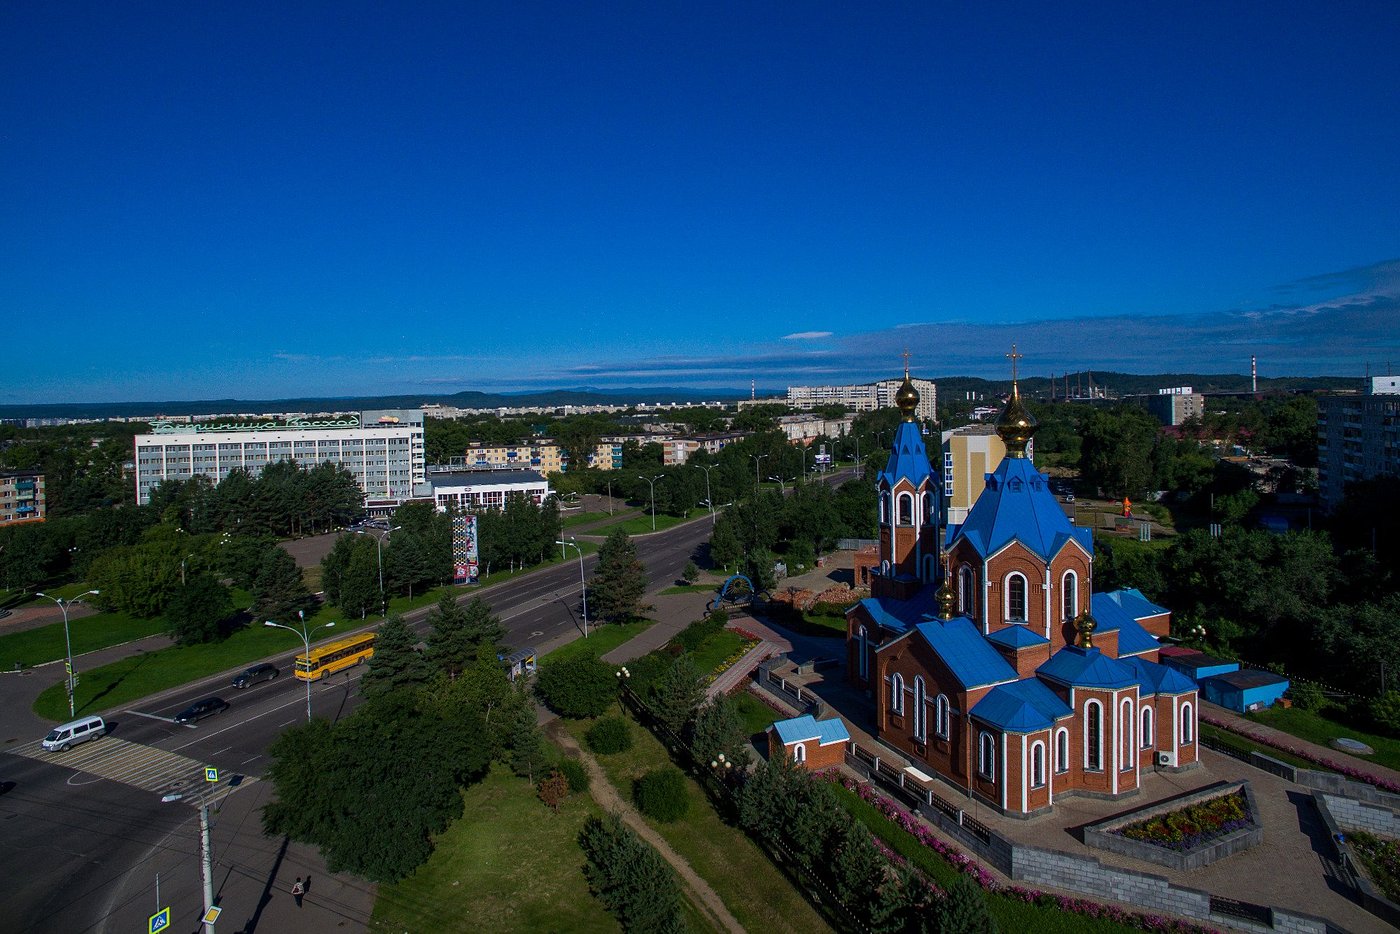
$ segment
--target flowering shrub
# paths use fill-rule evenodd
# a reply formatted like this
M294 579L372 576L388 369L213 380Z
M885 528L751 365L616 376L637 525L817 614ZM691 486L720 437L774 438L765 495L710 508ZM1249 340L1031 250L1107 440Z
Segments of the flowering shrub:
M755 642L762 641L762 637L739 626L728 626L728 630L738 634L748 640Z
M1197 715L1200 721L1273 749L1277 749L1342 775L1371 785L1389 793L1400 794L1400 784L1358 769L1354 767L1317 754L1312 749L1280 743L1272 737L1244 728L1234 723L1228 723L1202 712Z
M1387 898L1393 901L1400 901L1400 841L1379 838L1366 832L1355 832L1346 834L1346 840L1356 851L1370 876Z
M744 642L737 650L720 663L706 679L706 684L711 684L721 675L736 664L761 641L755 638Z
M1160 815L1110 831L1126 838L1176 851L1185 851L1193 849L1251 825L1251 817L1246 797L1240 790L1226 795L1194 804L1168 814Z
M935 836L929 827L894 801L878 792L868 783L859 782L832 769L817 774L821 777L841 784L922 845L940 856L958 871L971 877L987 892L1027 903L1137 928L1141 930L1167 932L1171 934L1218 934L1213 929L1166 916L1137 913L1115 906L1084 899L999 883L994 876L975 861ZM903 866L907 862L876 837L876 844L893 863Z

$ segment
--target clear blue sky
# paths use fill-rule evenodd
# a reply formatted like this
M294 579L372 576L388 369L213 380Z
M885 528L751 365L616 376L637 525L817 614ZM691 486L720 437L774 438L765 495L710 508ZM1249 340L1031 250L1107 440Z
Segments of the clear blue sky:
M7 3L0 12L0 310L11 341L0 372L0 403L645 386L743 387L868 378L898 371L906 344L919 375L1004 375L1006 345L1017 339L1031 374L1075 368L1244 372L1254 352L1264 374L1359 373L1400 355L1400 3L1317 4L699 3Z

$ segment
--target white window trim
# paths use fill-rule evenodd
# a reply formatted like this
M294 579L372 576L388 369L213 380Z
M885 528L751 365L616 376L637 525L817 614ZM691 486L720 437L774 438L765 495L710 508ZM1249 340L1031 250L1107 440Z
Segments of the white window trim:
M940 693L935 700L935 734L938 738L946 740L950 737L951 705L946 695Z
M1155 718L1153 708L1147 704L1142 704L1141 709L1139 730L1141 749L1151 749L1154 741L1154 722Z
M1192 704L1188 701L1181 704L1181 744L1186 745L1195 743L1195 733L1194 710Z
M806 760L806 752L805 743L798 742L793 747L793 761L797 764L805 764Z
M1019 571L1010 571L1003 580L1003 622L1010 622L1014 621L1024 623L1028 621L1029 611L1029 585L1027 576ZM1016 578L1020 578L1023 587L1022 596L1022 603L1023 611L1021 617L1013 617L1011 609L1012 581Z
M1035 789L1043 787L1047 784L1049 771L1046 760L1047 754L1046 744L1042 741L1037 740L1031 743L1030 752L1030 788ZM1040 768L1038 776L1035 764L1037 750L1041 757Z
M1125 698L1120 704L1119 726L1123 732L1120 738L1120 746L1124 754L1119 766L1120 771L1131 771L1136 765L1138 758L1137 751L1138 747L1135 741L1135 725L1137 721L1131 698Z
M1103 738L1104 718L1103 703L1097 700L1088 700L1084 706L1083 748L1084 770L1094 772L1102 772L1104 759ZM1091 725L1090 708L1098 708L1098 729L1097 746L1099 755L1097 765L1092 763L1090 757L1090 729Z
M996 777L996 748L995 737L992 733L980 730L978 740L978 778L995 781Z
M921 675L915 677L914 686L914 713L913 733L916 741L922 743L927 743L927 692L926 683Z
M1052 770L1057 774L1063 774L1069 772L1070 766L1069 729L1064 727L1055 730L1055 763ZM1064 742L1064 758L1059 757L1060 741L1062 737ZM1063 762L1063 768L1060 767Z
M1072 598L1071 612L1063 617L1065 622L1071 622L1079 613L1078 586L1078 575L1073 569L1065 571L1061 579L1061 612L1064 616L1066 596Z
M905 690L903 677L901 673L895 672L891 677L891 712L896 714L903 715L905 709L904 696Z

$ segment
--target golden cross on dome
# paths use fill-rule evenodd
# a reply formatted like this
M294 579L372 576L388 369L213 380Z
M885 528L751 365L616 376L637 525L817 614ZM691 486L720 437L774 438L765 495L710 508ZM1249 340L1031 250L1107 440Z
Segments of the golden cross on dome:
M1013 343L1011 352L1005 355L1012 363L1012 370L1013 384L1017 379L1017 361L1025 355L1017 353L1017 345Z
M903 352L905 374L906 380L909 376L909 363L910 353L907 346Z

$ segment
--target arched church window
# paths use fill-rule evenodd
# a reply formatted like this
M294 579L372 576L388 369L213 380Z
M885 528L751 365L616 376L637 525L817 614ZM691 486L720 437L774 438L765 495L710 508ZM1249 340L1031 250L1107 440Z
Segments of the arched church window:
M888 523L891 521L890 510L890 494L887 492L882 492L880 496L880 521L883 523Z
M908 492L900 494L898 500L899 506L898 523L905 526L913 524L914 512L914 500L912 495Z
M1062 593L1063 621L1068 622L1072 621L1078 616L1077 597L1077 574L1073 571L1067 571L1064 575L1062 581Z
M1068 772L1069 767L1069 732L1067 728L1061 728L1056 732L1055 751L1055 772L1060 773Z
M1151 707L1144 705L1142 709L1140 733L1142 748L1147 749L1152 747L1153 743L1153 712Z
M1043 787L1046 783L1045 760L1045 743L1037 741L1031 747L1030 778L1030 783L1033 788Z
M1193 742L1195 729L1193 705L1188 702L1182 705L1181 710L1181 744L1189 744Z
M969 617L974 617L976 604L974 594L974 575L971 567L964 565L959 570L959 611Z
M891 711L896 714L904 714L904 680L901 674L897 672L892 675L890 691L890 701Z
M935 702L935 731L937 736L942 739L948 739L950 734L950 704L946 695L939 694Z
M1102 705L1096 701L1089 701L1085 707L1084 729L1085 733L1085 768L1089 770L1101 771L1103 767L1102 750Z
M1006 617L1008 621L1015 621L1024 622L1027 617L1027 582L1025 576L1017 572L1013 572L1006 578Z
M996 771L996 758L995 739L993 735L987 732L980 732L979 737L979 747L978 772L981 777L994 780Z
M922 676L916 676L914 684L914 695L913 730L915 739L921 742L926 740L927 730L926 689L925 682Z
M1134 757L1135 747L1133 732L1135 721L1133 710L1133 703L1131 699L1125 699L1120 706L1120 716L1119 723L1122 731L1121 744L1122 752L1120 768L1124 771L1131 770L1135 763Z
M858 661L858 669L860 677L864 680L868 675L868 635L865 627L861 626L858 631L857 643Z

